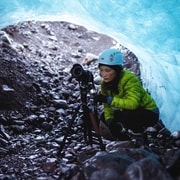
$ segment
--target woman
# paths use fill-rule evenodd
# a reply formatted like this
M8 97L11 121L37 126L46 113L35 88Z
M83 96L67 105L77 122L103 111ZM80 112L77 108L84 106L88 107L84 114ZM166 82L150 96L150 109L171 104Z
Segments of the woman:
M122 127L125 127L126 129L130 129L134 132L143 132L147 127L152 126L156 127L159 130L165 127L164 126L163 123L159 121L159 111L157 106L154 100L150 95L143 87L138 77L133 73L127 70L123 70L123 55L119 50L115 49L107 49L100 54L98 60L100 75L103 79L101 85L101 94L97 95L96 100L98 102L103 103L104 107L104 118L105 122L108 126L113 136L120 139ZM118 126L119 123L122 126Z

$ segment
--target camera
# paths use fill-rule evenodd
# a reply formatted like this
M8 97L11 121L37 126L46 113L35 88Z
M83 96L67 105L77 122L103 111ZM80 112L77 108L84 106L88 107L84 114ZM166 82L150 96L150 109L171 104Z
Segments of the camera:
M70 72L71 72L72 77L76 79L76 80L81 82L84 83L92 82L93 80L93 76L91 72L87 70L84 70L82 66L79 64L74 64Z

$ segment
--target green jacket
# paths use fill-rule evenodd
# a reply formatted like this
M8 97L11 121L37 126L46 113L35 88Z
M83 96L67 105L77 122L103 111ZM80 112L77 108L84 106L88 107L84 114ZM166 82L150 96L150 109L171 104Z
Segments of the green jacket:
M141 107L148 110L153 110L157 108L157 106L155 102L151 96L149 94L143 87L140 80L139 79L134 73L127 70L123 70L122 74L120 80L119 78L118 87L119 93L117 94L112 93L110 90L105 90L103 87L103 83L102 81L101 88L101 93L104 95L113 97L113 99L110 105L109 105L106 103L102 104L104 105L104 110L105 120L107 120L111 118L113 118L115 109L119 109L121 110L126 109L133 110L138 108Z

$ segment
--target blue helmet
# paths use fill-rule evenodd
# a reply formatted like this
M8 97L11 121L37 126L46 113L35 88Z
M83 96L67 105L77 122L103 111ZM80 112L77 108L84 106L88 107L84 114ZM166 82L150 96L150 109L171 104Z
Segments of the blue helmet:
M110 65L110 66L112 65L116 65L123 66L123 63L124 61L122 53L119 50L115 49L106 49L108 50L104 50L99 56L98 61L99 64Z

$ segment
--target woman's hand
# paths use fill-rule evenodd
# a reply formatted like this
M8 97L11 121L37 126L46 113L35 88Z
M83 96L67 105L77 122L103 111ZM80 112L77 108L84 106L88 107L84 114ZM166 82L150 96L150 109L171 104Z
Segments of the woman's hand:
M101 95L103 94L98 94L95 98L96 103L97 102L104 103L108 103L110 105L113 99L113 97L109 96Z

